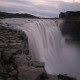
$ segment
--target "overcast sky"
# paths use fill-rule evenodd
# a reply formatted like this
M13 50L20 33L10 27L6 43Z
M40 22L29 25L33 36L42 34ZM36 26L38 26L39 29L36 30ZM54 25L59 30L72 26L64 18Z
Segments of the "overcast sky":
M58 16L60 12L71 11L80 11L80 0L0 0L0 11L12 12L21 13L29 13L37 16L48 17L54 17Z

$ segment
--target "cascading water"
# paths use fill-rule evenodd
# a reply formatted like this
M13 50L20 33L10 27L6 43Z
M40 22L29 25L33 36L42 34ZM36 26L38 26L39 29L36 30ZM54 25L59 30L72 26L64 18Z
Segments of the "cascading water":
M69 46L65 45L64 39L61 34L59 27L56 26L55 21L51 20L39 20L37 21L33 21L33 22L28 24L24 24L24 30L28 36L29 41L30 53L32 56L34 60L36 60L41 61L45 63L45 68L47 72L47 73L52 74L67 74L74 77L79 77L79 70L80 65L79 65L75 62L79 61L78 62L80 61L78 60L79 58L77 60L76 53L75 55L76 51L74 47L72 47L70 48ZM73 58L73 59L70 58L74 57ZM78 69L76 69L77 67Z
M18 27L18 28L23 30L27 34L29 43L30 54L32 55L33 59L34 60L41 61L45 63L45 68L47 72L47 73L52 74L68 74L70 76L78 78L78 80L80 80L80 75L79 77L80 71L80 67L79 60L80 62L79 52L80 52L78 48L74 46L71 46L66 44L64 39L61 34L59 27L58 28L55 22L56 21L50 20L36 20L32 19L34 20L24 20L22 25L22 22L21 25L16 26ZM12 24L11 21L10 23ZM12 21L13 23L13 20Z
M36 60L44 62L46 58L52 54L56 57L53 53L55 53L57 55L58 55L57 52L58 53L61 46L62 45L61 42L62 38L61 40L62 36L61 38L61 34L59 30L59 29L53 21L35 21L32 23L27 24L23 25L25 26L24 32L25 31L28 36L29 42L30 52L33 56L33 59Z

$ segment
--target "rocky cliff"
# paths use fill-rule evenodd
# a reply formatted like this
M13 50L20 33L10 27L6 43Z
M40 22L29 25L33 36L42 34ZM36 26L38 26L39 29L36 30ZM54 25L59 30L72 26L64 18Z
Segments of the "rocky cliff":
M80 11L69 11L65 12L61 12L59 16L59 18L61 18L72 19L72 18L75 19L80 19Z
M44 71L45 73L44 67L44 63L40 63L36 61L33 62L31 59L31 56L29 54L28 43L28 39L24 32L23 31L7 28L9 27L0 26L0 80L36 80Z
M76 11L72 12L73 11L68 11L64 13L62 13L58 16L64 20L62 21L64 21L60 27L61 27L62 34L65 36L67 36L69 37L65 40L69 42L74 42L79 44L80 46L80 11Z

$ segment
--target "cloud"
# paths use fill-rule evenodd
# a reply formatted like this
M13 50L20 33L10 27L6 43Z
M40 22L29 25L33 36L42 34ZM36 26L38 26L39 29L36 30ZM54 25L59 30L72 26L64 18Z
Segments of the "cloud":
M72 3L80 3L80 0L63 0L61 1Z
M60 6L60 12L63 11L64 11L64 12L68 10L69 11L80 11L80 3L63 3L65 4L61 3Z
M32 14L42 16L54 17L58 16L59 13L63 11L71 10L75 11L73 10L80 10L80 0L0 0L0 9L1 11L14 12L23 12Z

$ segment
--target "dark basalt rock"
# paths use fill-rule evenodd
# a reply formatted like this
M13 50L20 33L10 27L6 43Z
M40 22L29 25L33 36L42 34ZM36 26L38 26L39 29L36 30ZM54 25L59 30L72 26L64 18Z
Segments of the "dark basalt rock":
M8 27L0 26L0 80L19 80L18 77L18 68L16 62L15 64L15 60L14 57L19 54L24 54L27 53L27 55L29 51L28 48L28 39L24 32L22 31L9 28ZM20 52L21 50L21 53Z
M62 35L66 37L66 42L68 42L79 43L80 41L80 21L74 20L75 19L71 20L67 19L68 20L64 19L64 23L62 23L60 27L62 34Z
M76 19L80 19L80 11L69 11L65 12L61 12L59 15L59 18L64 18L69 19L73 18Z
M65 12L63 14L63 12L58 16L63 19L64 22L60 25L61 31L63 36L65 36L66 38L66 42L75 43L76 44L80 44L80 11L69 11ZM66 37L66 36L67 36L68 37Z

